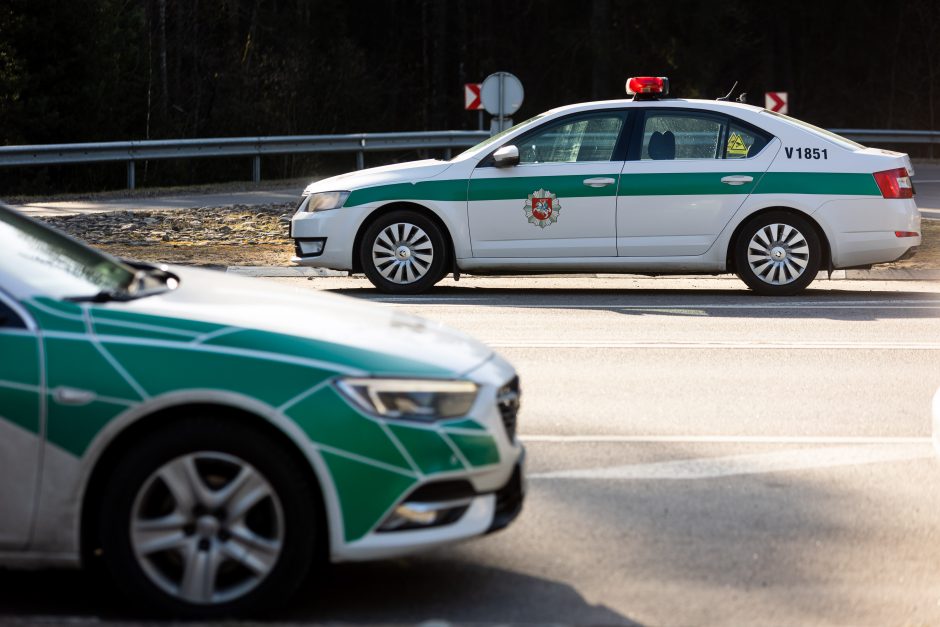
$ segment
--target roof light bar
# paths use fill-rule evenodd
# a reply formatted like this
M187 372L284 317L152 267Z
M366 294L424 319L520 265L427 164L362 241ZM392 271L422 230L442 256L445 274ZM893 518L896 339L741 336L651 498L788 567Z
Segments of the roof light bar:
M626 90L628 95L641 96L651 96L658 95L660 96L668 94L669 88L669 79L666 77L630 77L626 83Z

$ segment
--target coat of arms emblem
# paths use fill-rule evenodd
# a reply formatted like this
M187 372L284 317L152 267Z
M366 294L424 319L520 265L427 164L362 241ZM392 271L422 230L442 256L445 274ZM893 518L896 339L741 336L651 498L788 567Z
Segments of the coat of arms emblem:
M543 228L557 222L561 208L561 204L556 195L547 190L541 189L529 194L524 206L524 211L529 223L536 225Z

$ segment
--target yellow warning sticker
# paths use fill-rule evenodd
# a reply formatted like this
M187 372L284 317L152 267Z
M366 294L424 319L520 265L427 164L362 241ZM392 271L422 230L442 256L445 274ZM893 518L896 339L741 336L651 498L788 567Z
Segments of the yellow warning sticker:
M732 132L727 143L727 156L732 157L747 157L749 149L745 144L741 136L736 132Z

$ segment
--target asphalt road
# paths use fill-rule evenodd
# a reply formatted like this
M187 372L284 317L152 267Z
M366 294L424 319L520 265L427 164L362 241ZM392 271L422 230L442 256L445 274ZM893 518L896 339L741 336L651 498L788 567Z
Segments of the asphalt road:
M422 297L382 297L360 279L281 279L301 289L325 289L376 302L458 327L490 343L518 367L524 388L520 430L528 449L529 495L521 518L505 532L457 546L390 562L336 566L306 587L295 603L270 616L271 620L403 624L442 620L456 623L844 625L940 624L940 461L930 443L930 399L940 384L940 283L821 281L804 295L789 299L759 298L745 291L737 281L716 279L544 278L463 279ZM102 595L81 573L0 573L0 618L60 622L142 618Z

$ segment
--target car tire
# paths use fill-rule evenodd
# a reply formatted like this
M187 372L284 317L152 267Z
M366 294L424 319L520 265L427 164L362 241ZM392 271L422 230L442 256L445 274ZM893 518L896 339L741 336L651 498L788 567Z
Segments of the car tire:
M822 248L816 228L806 219L794 213L783 211L772 211L758 216L748 222L741 230L735 243L734 254L736 273L757 294L772 296L787 296L801 292L814 280L821 266Z
M381 215L367 227L362 239L359 252L361 266L369 281L380 291L393 294L419 294L427 291L445 275L449 253L446 248L444 236L435 222L420 213L409 210L396 210Z
M120 593L137 608L184 619L254 615L285 602L305 578L317 556L318 534L325 534L318 486L308 467L286 451L284 445L262 431L232 419L208 415L187 420L148 436L134 445L109 474L98 514L98 538L104 564Z

